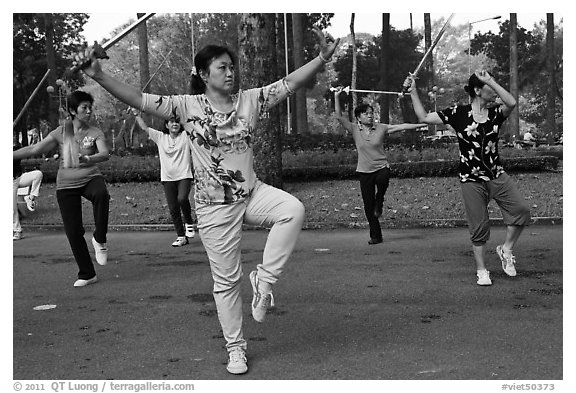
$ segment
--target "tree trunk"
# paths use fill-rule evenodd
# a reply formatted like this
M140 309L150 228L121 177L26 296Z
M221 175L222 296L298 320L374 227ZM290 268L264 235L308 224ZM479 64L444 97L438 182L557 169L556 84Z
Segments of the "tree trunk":
M424 13L424 26L425 44L424 52L425 54L432 44L431 21L430 18L430 13ZM425 68L428 72L430 76L428 79L427 87L427 91L432 91L432 87L434 86L433 58L432 53L428 58L425 63ZM436 127L430 124L428 127L429 134L433 132Z
M139 50L140 79L141 92L149 93L151 83L147 83L150 79L149 54L148 49L148 45L147 22L144 22L137 27ZM134 147L134 124L131 129L130 136L130 148ZM143 112L142 117L149 125L151 121L151 116ZM137 17L139 18L143 17L146 13L137 13Z
M547 23L546 46L546 67L549 78L548 84L547 95L546 121L547 143L553 143L556 132L555 115L556 90L555 67L556 60L554 42L554 13L547 13Z
M54 46L54 32L53 17L51 13L46 13L44 16L46 40L46 54L47 68L52 70L47 79L48 86L52 86L55 89L53 94L59 93L59 89L55 82L56 82L56 60ZM52 98L52 95L49 95L48 104L48 121L53 130L58 124L58 105L55 99Z
M293 13L292 16L293 53L294 69L297 69L303 65L304 65L304 27L303 14L299 13ZM300 88L295 94L295 98L296 104L294 109L296 122L295 123L295 132L301 134L308 133L307 109L306 98L306 88Z
M351 85L351 89L356 89L357 81L357 62L356 43L354 27L355 13L352 13L351 16L350 28L352 43L352 66ZM357 103L357 94L354 92L352 92L352 107L356 109Z
M517 41L517 14L511 12L510 17L510 92L517 102L518 103L518 64ZM517 104L510 116L509 122L510 130L509 134L518 137L520 136L519 123L519 113L518 104Z
M264 86L277 80L277 75L270 70L277 70L277 59L275 13L265 13L263 14L243 14L238 28L239 44L239 51L238 56L239 60L240 88L245 89ZM278 188L282 188L282 160L280 119L278 105L266 113L262 113L256 127L253 132L254 166L256 174L264 182Z
M431 21L430 18L430 13L424 13L424 30L425 46L424 52L425 54L432 44ZM434 84L433 63L433 57L431 54L425 62L425 68L430 74L430 78L427 86L429 92Z
M149 84L144 90L144 87L150 78L149 59L148 48L147 21L138 26L137 30L138 30L139 57L140 73L140 84L142 92L149 92L150 86ZM139 18L143 17L146 13L138 13L137 16Z
M381 70L380 87L382 91L390 91L389 85L390 51L390 13L382 13L382 36L381 45L380 68ZM380 94L380 122L382 123L389 124L389 109L390 103L388 94Z

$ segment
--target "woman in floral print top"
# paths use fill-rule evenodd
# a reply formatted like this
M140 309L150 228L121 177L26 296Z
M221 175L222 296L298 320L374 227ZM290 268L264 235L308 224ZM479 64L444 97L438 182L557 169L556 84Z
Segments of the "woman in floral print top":
M84 72L120 100L134 107L165 119L177 117L192 140L192 158L194 167L196 212L200 237L208 255L214 284L213 293L229 357L227 371L233 374L247 373L246 349L247 345L242 332L242 302L240 292L242 272L240 243L243 223L271 227L263 254L263 261L250 274L253 296L251 307L253 318L258 322L263 322L268 307L275 305L271 286L276 283L296 243L304 218L304 206L294 196L259 181L254 171L252 141L257 120L272 107L287 98L290 93L303 86L330 61L339 41L326 36L318 29L313 29L320 42L320 55L282 79L266 86L233 93L236 59L235 55L226 47L209 45L195 55L192 82L193 94L165 96L141 93L139 89L127 85L104 73L95 57L93 47L75 55L77 64L81 64Z
M427 113L419 98L413 77L408 77L404 84L410 92L413 105L419 121L429 124L450 124L457 132L460 154L459 175L477 270L477 285L492 285L485 263L485 246L490 237L490 220L487 206L491 199L495 199L501 210L503 219L507 226L506 242L496 247L496 252L500 259L504 272L510 276L516 276L515 259L512 250L524 227L530 223L530 213L529 208L514 182L505 172L500 162L498 151L499 128L517 104L513 96L495 81L487 71L483 70L470 76L466 90L471 98L471 103L466 105L456 105L441 111ZM498 96L503 104L493 106Z
M448 124L455 129L458 137L460 156L459 174L461 182L474 181L488 181L498 177L504 172L498 153L498 147L499 129L506 118L502 106L491 107L487 108L486 120L481 123L475 121L472 105L455 105L437 113L444 124Z

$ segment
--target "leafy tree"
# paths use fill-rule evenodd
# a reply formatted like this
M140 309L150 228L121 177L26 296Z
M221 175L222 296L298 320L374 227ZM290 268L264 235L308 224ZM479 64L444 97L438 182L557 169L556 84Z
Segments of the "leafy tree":
M71 13L51 14L49 18L39 13L13 13L13 114L15 118L47 70L46 35L46 21L52 23L52 36L55 68L51 72L52 82L55 77L61 78L71 65L71 55L76 52L77 46L81 44L84 40L81 34L84 25L88 19L88 15L80 13ZM51 98L45 89L41 89L34 99L34 103L30 106L17 127L21 129L38 125L39 121L48 117L50 109L48 102ZM75 77L70 83L70 87L78 87L79 79Z
M391 90L400 91L403 82L409 72L413 71L422 56L417 50L418 44L421 38L419 35L415 35L409 30L396 30L391 26L390 31L390 46L389 53L395 53L389 60L389 85ZM364 90L374 90L374 86L379 86L381 77L381 71L379 67L379 53L381 53L381 36L373 37L369 35L358 34L356 43L357 49L357 88ZM333 65L337 75L337 79L332 85L351 86L352 64L352 45L347 42L343 42L336 60ZM399 109L397 100L390 100L394 109ZM425 72L420 78L427 78ZM390 117L399 118L398 114Z
M518 84L521 97L519 107L520 117L529 122L537 123L541 127L545 120L546 109L547 105L546 99L550 78L546 69L547 54L546 49L546 23L543 19L531 32L522 27L517 27L517 42L519 63L518 68L519 79ZM496 62L493 70L497 79L501 81L509 81L509 20L500 24L500 31L498 35L492 33L476 34L473 39L471 49L473 53L483 53ZM554 77L556 86L556 120L559 132L561 132L563 120L562 108L563 58L563 20L555 27L554 38L554 51L555 55L554 70Z
M268 70L276 70L276 19L275 14L243 14L238 28L239 42L239 70L243 77L240 85L245 89L268 85L276 80L276 76ZM254 132L254 144L255 170L259 177L266 183L278 187L282 187L282 163L279 114L277 107L271 109L269 113L261 113L259 121Z

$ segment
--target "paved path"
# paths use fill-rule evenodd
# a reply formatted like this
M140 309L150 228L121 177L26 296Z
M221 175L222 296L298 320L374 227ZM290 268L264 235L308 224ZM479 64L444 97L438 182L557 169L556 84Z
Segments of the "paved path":
M529 226L517 245L518 277L511 278L502 273L494 248L504 237L504 227L493 228L488 258L494 285L488 288L476 286L474 264L466 228L386 230L384 244L367 246L367 230L303 231L289 266L275 290L276 305L263 325L253 321L249 313L250 285L246 277L261 259L267 231L245 231L243 242L245 333L249 347L249 374L234 377L225 371L226 354L211 292L211 279L207 258L199 238L184 248L171 248L172 232L115 232L109 233L110 265L96 268L101 282L84 288L73 288L77 270L63 232L26 232L23 240L14 243L13 258L14 274L13 379L228 380L286 379L291 380L416 380L427 379L450 380L558 380L563 378L563 262L562 225ZM57 305L53 310L34 311L35 305Z

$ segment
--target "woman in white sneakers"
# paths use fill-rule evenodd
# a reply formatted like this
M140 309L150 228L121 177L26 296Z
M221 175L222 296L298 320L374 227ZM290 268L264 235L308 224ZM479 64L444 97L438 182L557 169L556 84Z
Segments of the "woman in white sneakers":
M191 152L191 140L184 131L178 118L172 118L165 121L165 131L160 131L147 126L141 116L137 115L136 120L141 129L147 132L151 140L155 142L158 147L160 162L160 176L169 210L177 236L176 240L172 243L173 248L188 244L188 239L194 237L195 233L189 196L193 178Z
M498 143L501 126L517 104L513 96L495 81L487 71L483 70L471 75L465 89L471 99L471 103L463 105L456 104L441 111L427 113L419 98L414 79L409 76L403 85L410 91L414 108L419 120L427 124L449 124L457 132L460 154L459 176L477 270L477 285L492 285L491 279L485 263L485 246L490 237L490 225L488 207L490 200L494 199L501 209L503 219L508 228L504 243L496 247L496 252L500 259L504 272L509 276L516 276L515 259L512 250L525 226L529 224L531 219L529 207L519 191L515 183L505 172L500 162L498 151ZM501 98L502 104L494 105L497 97Z
M82 219L82 198L89 200L93 207L95 228L92 239L96 261L101 265L107 264L107 236L110 198L104 178L96 164L109 159L109 152L103 132L90 124L94 99L90 94L82 91L75 91L67 96L68 110L73 120L66 120L41 141L36 144L24 147L13 152L13 160L19 160L49 152L59 146L61 160L56 181L56 195L62 218L65 232L79 269L78 278L74 283L74 287L82 287L97 282L97 277L84 235L85 232Z
M199 234L208 255L214 284L213 293L229 357L227 371L233 374L242 374L248 371L245 353L247 346L242 327L243 322L241 291L242 264L240 247L243 223L271 227L263 254L263 262L249 275L253 290L252 315L256 321L263 322L269 306L273 305L272 287L283 272L286 263L294 248L304 220L304 207L300 201L284 191L261 182L255 174L253 163L253 140L259 136L254 131L259 118L266 115L269 109L285 100L295 90L302 87L329 62L339 41L323 35L320 30L314 29L320 40L320 55L284 78L269 85L233 93L236 58L229 48L212 45L206 46L195 55L194 63L196 72L192 76L192 94L164 96L144 93L115 79L103 71L91 47L76 55L76 63L83 66L84 72L117 98L131 106L165 119L177 117L192 139L192 155L194 167L195 200Z

